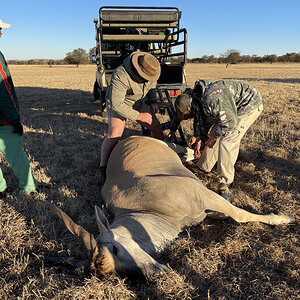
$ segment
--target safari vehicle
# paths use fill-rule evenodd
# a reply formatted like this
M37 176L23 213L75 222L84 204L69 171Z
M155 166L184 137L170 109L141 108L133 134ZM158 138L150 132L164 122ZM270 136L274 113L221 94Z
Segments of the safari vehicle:
M181 11L174 7L150 7L120 6L104 6L99 9L99 19L95 18L94 21L96 33L96 42L95 53L93 60L97 64L96 79L94 86L94 100L100 100L100 108L102 113L105 108L105 95L106 89L109 84L114 69L123 63L124 59L133 52L138 50L151 53L158 59L161 65L161 75L158 80L157 89L157 94L158 102L161 112L167 111L171 120L162 124L164 130L169 128L175 112L172 99L181 93L185 88L186 84L186 80L184 67L187 60L187 33L186 29L180 27ZM179 132L181 143L185 143L185 139L180 126ZM143 128L145 135L147 132Z

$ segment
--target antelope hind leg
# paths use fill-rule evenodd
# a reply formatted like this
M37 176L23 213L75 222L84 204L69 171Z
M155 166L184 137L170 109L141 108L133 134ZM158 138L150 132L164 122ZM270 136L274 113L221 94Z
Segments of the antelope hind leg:
M236 221L241 223L248 222L260 222L273 225L283 224L287 224L293 222L294 218L283 213L276 215L272 213L267 215L263 215L251 213L243 209L236 207L220 196L212 191L205 189L207 190L205 199L204 200L205 205L205 209L214 211L228 215Z

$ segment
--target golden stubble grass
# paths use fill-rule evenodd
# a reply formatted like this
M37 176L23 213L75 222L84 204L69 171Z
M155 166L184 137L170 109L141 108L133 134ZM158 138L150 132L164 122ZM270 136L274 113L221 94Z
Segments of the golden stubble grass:
M192 86L195 80L200 78L216 80L223 78L235 78L245 80L259 89L264 99L264 112L251 127L242 141L240 154L236 166L235 184L233 188L234 204L253 212L264 213L284 211L296 217L296 223L288 226L269 226L262 224L238 224L230 220L206 220L197 226L186 230L180 239L173 242L158 261L169 265L171 269L165 276L145 282L133 282L114 276L103 282L92 276L87 269L48 265L44 260L44 256L72 256L85 259L86 253L82 243L70 234L53 214L38 203L38 199L49 201L59 206L77 222L92 233L97 234L93 208L95 204L101 205L102 200L98 186L99 174L100 148L107 129L107 118L100 115L98 104L93 102L92 89L95 77L95 66L70 67L66 66L10 66L20 103L22 119L25 127L24 142L34 175L39 182L52 182L53 190L30 197L24 195L17 189L17 180L5 160L1 156L1 166L8 183L15 187L14 192L0 203L0 299L253 299L300 299L299 286L299 163L299 124L300 64L268 64L232 65L227 68L223 65L188 64L186 69L188 85ZM197 174L209 188L215 189L216 179L214 171L209 176L200 172L190 163L186 166ZM140 134L140 127L129 121L123 136ZM186 122L183 126L187 136L191 135L190 123Z

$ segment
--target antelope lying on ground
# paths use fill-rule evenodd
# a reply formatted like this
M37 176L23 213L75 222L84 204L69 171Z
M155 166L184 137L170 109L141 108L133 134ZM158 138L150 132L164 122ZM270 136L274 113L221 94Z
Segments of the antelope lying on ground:
M82 239L89 252L91 261L91 268L96 276L103 278L115 271L127 275L143 275L147 277L156 272L162 272L166 267L156 261L158 254L172 241L177 237L184 227L194 225L200 222L205 218L207 210L219 212L229 216L238 222L248 222L253 221L271 224L283 224L291 222L292 218L286 215L261 215L250 213L231 204L214 192L206 188L192 172L185 168L176 153L160 141L147 137L130 137L120 142L112 152L107 168L107 179L102 191L103 196L114 218L110 225L99 207L95 206L96 219L100 233L96 239L82 227L76 224L61 210L50 204L49 205L64 222L70 232Z

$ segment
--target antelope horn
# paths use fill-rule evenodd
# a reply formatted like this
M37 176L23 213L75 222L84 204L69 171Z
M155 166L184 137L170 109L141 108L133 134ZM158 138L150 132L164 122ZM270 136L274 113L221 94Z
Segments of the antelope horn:
M44 201L39 201L46 205L62 220L69 231L74 235L81 239L84 243L89 253L89 257L91 258L95 252L98 252L98 246L94 236L87 231L81 226L77 224L65 213L60 209L54 205L48 202Z
M82 267L88 268L90 267L90 263L88 259L84 260L77 259L72 257L61 257L45 256L44 259L45 261L54 265L63 265L72 267L77 268L84 266Z

